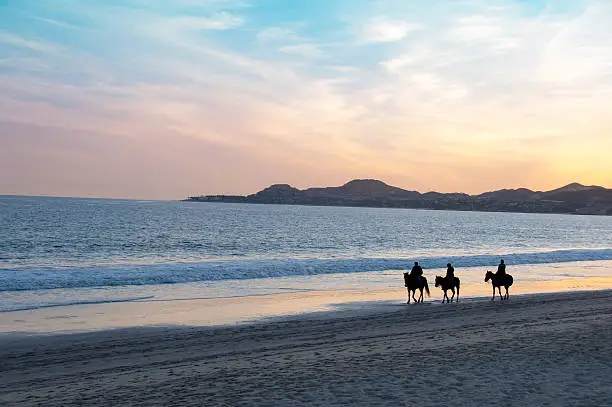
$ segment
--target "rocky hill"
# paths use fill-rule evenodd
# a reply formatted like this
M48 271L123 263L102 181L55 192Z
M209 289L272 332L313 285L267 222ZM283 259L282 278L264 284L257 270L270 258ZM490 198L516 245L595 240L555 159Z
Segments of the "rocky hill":
M549 191L533 191L525 188L496 190L473 196L461 193L450 193L428 192L424 194L391 186L379 180L367 179L363 180L354 180L337 187L311 188L301 190L286 184L276 184L248 196L213 195L190 197L187 201L209 202L312 205L382 207L486 211L557 213L612 215L612 190L599 186L586 186L574 183Z

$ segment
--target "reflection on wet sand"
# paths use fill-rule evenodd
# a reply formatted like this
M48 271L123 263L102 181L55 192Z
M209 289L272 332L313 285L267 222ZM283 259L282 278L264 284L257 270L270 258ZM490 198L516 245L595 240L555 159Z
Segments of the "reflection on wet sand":
M208 326L241 323L267 318L331 310L339 308L356 307L365 310L382 306L420 306L418 305L405 305L405 287L391 288L305 291L229 298L199 299L140 300L125 302L54 307L32 310L0 313L0 332L33 332L85 331L124 327L155 325L181 325ZM540 293L612 289L612 277L594 277L590 278L573 278L551 281L521 281L510 288L510 300L521 301L519 295ZM489 300L491 293L491 284L470 282L461 286L462 301ZM442 295L440 290L432 287L431 297L425 299L425 305L440 302Z

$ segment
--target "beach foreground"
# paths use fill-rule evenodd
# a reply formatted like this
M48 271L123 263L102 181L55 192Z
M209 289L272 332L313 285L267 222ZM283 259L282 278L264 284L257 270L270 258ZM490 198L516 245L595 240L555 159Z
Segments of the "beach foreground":
M137 328L68 335L32 336L7 335L0 339L0 405L22 405L147 405L386 405L461 406L590 405L612 405L612 291L587 292L516 296L504 303L478 299L450 305L433 304L415 305L374 304L238 326L217 328Z

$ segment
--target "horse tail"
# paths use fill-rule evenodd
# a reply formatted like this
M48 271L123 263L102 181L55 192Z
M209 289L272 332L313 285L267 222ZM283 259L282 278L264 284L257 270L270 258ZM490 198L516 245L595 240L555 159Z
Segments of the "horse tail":
M513 277L509 274L507 274L506 280L507 278L506 282L508 285L508 287L512 286L513 282Z
M430 292L427 281L425 278L424 282L424 286L426 293L428 297L430 296Z
M460 290L460 279L458 278L456 278L457 288L457 301L459 300Z

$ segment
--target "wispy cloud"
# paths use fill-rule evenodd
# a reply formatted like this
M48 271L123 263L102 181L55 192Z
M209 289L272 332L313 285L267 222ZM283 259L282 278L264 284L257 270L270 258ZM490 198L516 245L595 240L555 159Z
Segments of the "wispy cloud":
M10 46L27 49L40 52L47 53L52 53L60 51L60 47L42 40L34 39L27 38L4 31L0 31L0 42Z
M287 27L267 27L257 33L257 39L261 41L292 41L299 40L300 36L294 30Z
M484 40L499 36L503 33L503 29L500 23L499 19L488 18L482 15L474 15L470 16L464 16L457 18L457 26L451 31L451 35L459 41Z
M366 43L387 42L394 42L402 40L412 32L419 30L422 25L401 20L396 20L384 18L378 18L367 22L363 25L361 35L361 40Z
M302 43L300 44L288 45L280 47L280 51L286 54L290 54L308 58L318 58L324 56L324 53L318 45L310 43Z
M66 22L44 17L40 17L34 16L33 19L36 20L43 22L50 25L62 28L74 30L80 28L76 26L75 25L67 23Z
M190 29L213 30L229 30L243 25L244 21L242 17L226 12L220 12L210 17L180 17L175 19L176 24L184 28Z

